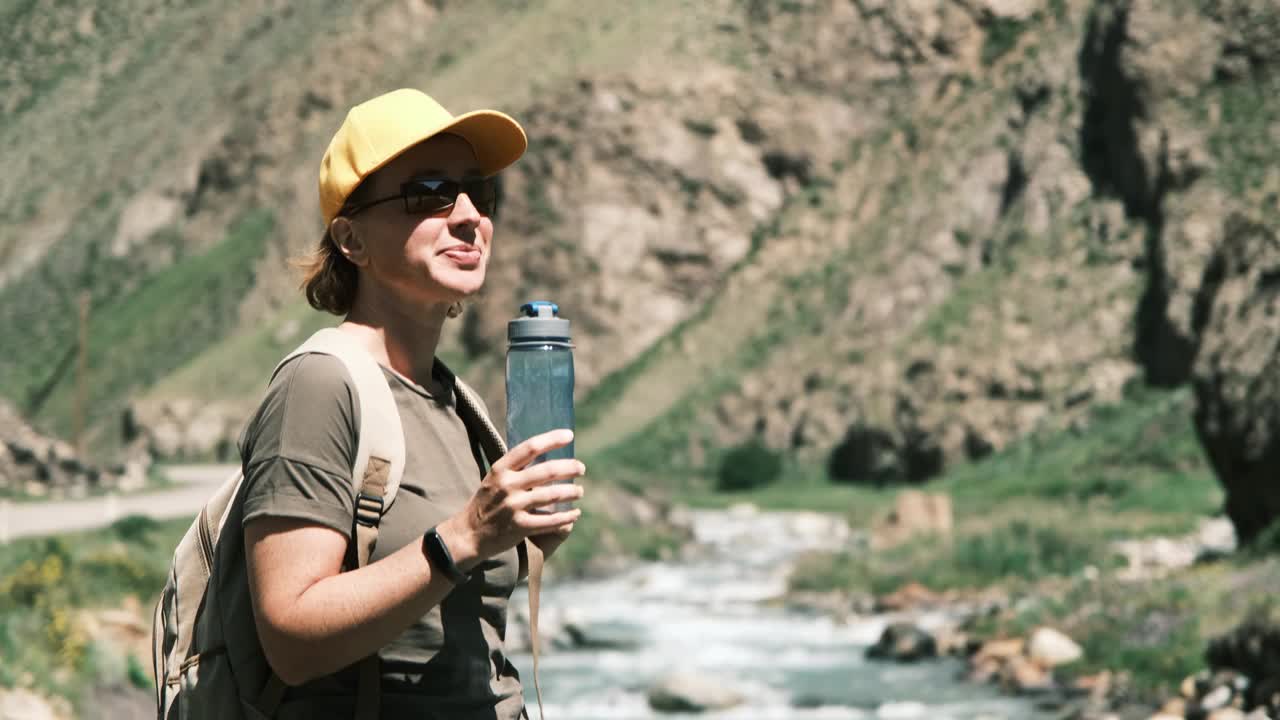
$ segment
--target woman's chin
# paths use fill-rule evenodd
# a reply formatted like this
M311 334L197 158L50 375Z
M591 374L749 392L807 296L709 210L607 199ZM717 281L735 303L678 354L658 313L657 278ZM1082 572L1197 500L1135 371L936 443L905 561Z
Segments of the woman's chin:
M448 268L436 273L434 278L439 286L449 294L460 299L467 297L477 292L482 288L485 277L485 269L482 265L473 269L455 268Z

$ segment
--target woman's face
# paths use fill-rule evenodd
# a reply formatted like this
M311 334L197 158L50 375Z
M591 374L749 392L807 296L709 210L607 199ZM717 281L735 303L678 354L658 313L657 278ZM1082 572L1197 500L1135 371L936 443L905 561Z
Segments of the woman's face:
M404 203L398 200L377 204L365 210L352 220L354 230L364 242L368 262L363 267L373 281L389 290L400 300L415 305L450 303L476 293L483 284L493 236L492 219L480 213L467 193L459 193L454 206L434 214L406 213ZM455 135L439 135L411 148L376 173L365 198L376 199L398 195L404 183L414 179L445 178L456 180L479 177L478 164L470 144Z

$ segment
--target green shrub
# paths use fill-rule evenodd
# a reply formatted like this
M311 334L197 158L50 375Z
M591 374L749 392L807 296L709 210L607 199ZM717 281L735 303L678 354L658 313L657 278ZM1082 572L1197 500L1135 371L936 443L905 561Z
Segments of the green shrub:
M1257 556L1272 554L1280 554L1280 520L1276 520L1260 532L1249 544L1247 549L1250 554Z
M987 31L981 53L981 59L984 66L989 66L1016 46L1019 36L1029 27L1026 22L1008 18L1001 18L992 22Z
M1069 575L1091 564L1097 564L1104 559L1105 549L1090 533L1072 533L1065 529L1052 526L1036 526L1026 521L1018 520L987 533L958 539L953 550L951 564L959 575L972 577L979 585L985 580L998 580L1012 577L1030 580L1051 575Z
M150 690L155 687L150 675L136 655L130 653L127 658L127 666L126 673L130 684L137 688L145 690Z
M753 440L728 451L722 459L717 479L717 489L723 491L741 491L763 487L774 483L782 472L782 459L780 453L764 446L757 440Z

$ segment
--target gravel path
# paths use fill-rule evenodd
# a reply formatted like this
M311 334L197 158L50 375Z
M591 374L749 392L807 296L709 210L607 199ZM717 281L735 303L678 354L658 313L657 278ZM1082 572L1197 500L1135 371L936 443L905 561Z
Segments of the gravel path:
M176 486L160 490L121 495L114 494L82 499L16 503L0 499L0 544L19 538L85 530L105 526L126 515L139 514L161 519L195 515L219 483L230 476L236 469L236 465L174 465L164 470Z

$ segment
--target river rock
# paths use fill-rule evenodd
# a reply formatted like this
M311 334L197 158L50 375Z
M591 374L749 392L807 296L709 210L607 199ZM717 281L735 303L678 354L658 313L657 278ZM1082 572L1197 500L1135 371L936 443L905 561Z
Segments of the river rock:
M1021 654L1025 646L1025 641L1021 638L1012 638L987 641L982 645L972 658L974 662L990 659L1002 662Z
M934 630L932 634L938 656L946 656L955 655L959 656L966 655L972 648L971 644L972 640L968 634L953 626L945 625Z
M648 695L649 706L659 712L677 713L684 712L702 712L732 708L744 702L743 696L716 679L695 673L682 672L669 675L650 688Z
M1045 668L1023 656L1019 655L1013 657L1006 661L1000 672L1001 685L1007 689L1019 693L1027 693L1043 691L1052 689L1053 685L1052 678Z
M939 595L920 583L913 581L900 587L891 593L877 598L876 609L880 612L895 612L922 607L935 606L940 603L941 599Z
M1212 711L1224 708L1231 702L1233 695L1233 689L1227 685L1222 685L1215 688L1199 700L1200 709L1207 711Z
M937 656L937 648L935 640L932 635L909 622L898 622L890 625L884 630L876 644L869 647L866 652L867 658L892 660L899 662L912 662Z
M634 650L640 646L642 633L640 627L617 624L592 624L569 621L564 625L563 632L574 649L595 649Z
M1037 629L1032 635L1028 644L1027 653L1029 659L1044 668L1052 668L1079 660L1083 655L1083 649L1069 637L1057 630L1047 627Z

